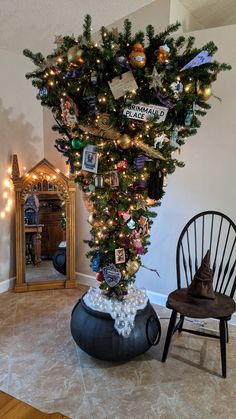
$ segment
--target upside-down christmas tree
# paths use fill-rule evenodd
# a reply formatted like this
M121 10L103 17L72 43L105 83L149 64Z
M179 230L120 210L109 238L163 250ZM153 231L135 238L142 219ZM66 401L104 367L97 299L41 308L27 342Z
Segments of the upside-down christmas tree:
M88 221L91 225L91 239L87 241L90 249L87 255L91 261L91 266L102 289L107 296L121 299L126 295L129 284L133 282L141 263L141 255L146 253L149 242L152 219L156 214L151 208L160 204L167 175L173 173L176 168L184 165L178 158L180 149L188 137L195 134L200 126L199 118L205 115L210 106L207 101L212 94L212 84L216 79L219 72L230 69L230 65L212 60L217 48L211 41L199 49L194 47L194 37L170 36L179 28L179 24L170 25L164 32L156 34L152 25L146 27L146 35L141 31L132 36L130 20L125 20L123 33L119 33L117 29L108 30L104 27L101 28L101 43L95 43L91 36L91 17L87 15L84 22L83 35L77 39L73 36L57 36L55 49L51 55L44 58L40 52L35 54L28 50L24 50L24 54L31 59L37 67L34 71L26 75L38 89L37 97L43 105L51 109L55 119L54 130L59 131L55 147L66 157L71 172L83 191L89 210Z

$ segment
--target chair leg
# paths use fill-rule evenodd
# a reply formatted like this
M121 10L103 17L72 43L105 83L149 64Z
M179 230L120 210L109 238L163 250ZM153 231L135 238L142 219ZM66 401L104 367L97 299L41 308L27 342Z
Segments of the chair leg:
M169 348L175 325L177 316L177 312L174 310L173 309L171 316L168 328L165 344L162 358L162 362L165 362L168 354Z
M225 379L226 377L226 331L225 320L221 319L220 320L219 328L220 334L220 341L221 353L222 371L222 375Z
M229 336L228 325L228 321L225 321L225 325L226 335L226 341L228 344L229 340Z
M178 328L178 332L181 333L182 331L184 320L184 315L181 314L180 316L180 320Z

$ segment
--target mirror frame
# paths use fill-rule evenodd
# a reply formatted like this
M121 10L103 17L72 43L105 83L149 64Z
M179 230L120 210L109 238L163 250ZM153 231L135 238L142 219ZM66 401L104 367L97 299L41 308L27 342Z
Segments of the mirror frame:
M20 177L20 174L17 155L13 155L12 168L12 178L15 194L15 213L16 235L16 279L14 291L19 292L65 288L73 288L77 287L75 276L75 197L76 187L73 179L73 175L67 177L52 165L48 160L44 159L27 172ZM27 283L25 273L26 273L25 260L25 245L24 198L27 193L33 192L33 186L37 184L40 178L40 181L51 179L50 180L56 189L53 193L58 193L65 201L66 223L66 275L65 279L59 280L38 281ZM37 194L44 193L44 191L37 191Z

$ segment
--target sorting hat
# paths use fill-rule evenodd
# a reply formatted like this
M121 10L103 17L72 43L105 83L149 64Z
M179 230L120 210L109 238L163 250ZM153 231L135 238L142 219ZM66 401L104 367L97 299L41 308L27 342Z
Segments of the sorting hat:
M194 297L199 298L211 299L215 299L215 294L213 288L213 275L212 270L210 267L210 251L208 250L202 261L201 265L196 272L193 280L187 289L188 294L189 294Z

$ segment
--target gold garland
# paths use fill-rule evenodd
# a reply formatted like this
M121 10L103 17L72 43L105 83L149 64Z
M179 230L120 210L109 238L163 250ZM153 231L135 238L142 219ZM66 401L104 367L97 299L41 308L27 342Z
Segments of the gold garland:
M116 130L111 128L107 129L102 128L98 128L91 126L86 126L79 124L78 126L81 131L86 132L95 136L105 138L111 140L116 140L124 138L128 134L120 134L120 132ZM133 140L132 139L132 144L137 148L141 149L143 151L149 156L152 158L161 160L165 160L165 159L161 153L153 147L150 146L138 138L137 138Z

